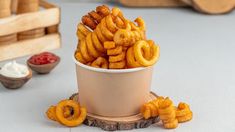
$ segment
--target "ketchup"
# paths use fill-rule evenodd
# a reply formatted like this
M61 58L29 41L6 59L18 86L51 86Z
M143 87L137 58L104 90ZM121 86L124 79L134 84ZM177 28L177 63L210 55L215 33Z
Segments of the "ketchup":
M37 65L41 65L53 63L57 61L58 59L58 58L55 54L48 52L44 52L39 54L33 55L34 56L30 57L29 62L32 64Z

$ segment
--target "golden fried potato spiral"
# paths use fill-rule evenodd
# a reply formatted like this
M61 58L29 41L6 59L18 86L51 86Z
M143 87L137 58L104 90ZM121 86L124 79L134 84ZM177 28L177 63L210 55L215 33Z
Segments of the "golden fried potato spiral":
M98 6L96 9L96 11L92 11L82 17L82 23L87 26L91 29L94 30L96 27L101 21L104 17L110 14L110 9L105 5L101 5L103 6Z
M94 67L107 69L108 67L108 61L104 58L102 57L98 57L96 60L91 63L91 66Z
M176 111L176 117L179 123L180 121L180 123L190 121L192 119L193 115L192 111L190 109L189 105L185 103L181 103L183 102L179 103L177 108Z
M172 101L167 97L168 98L166 98L163 100L159 102L159 108L158 113L159 111L159 116L163 123L165 128L170 129L176 128L178 125L178 120L176 118L176 113L175 108Z
M158 97L158 98L147 103L142 106L140 111L144 118L147 119L152 118L150 117L155 117L159 115L158 111L159 107L159 101L161 101L165 98L162 97Z

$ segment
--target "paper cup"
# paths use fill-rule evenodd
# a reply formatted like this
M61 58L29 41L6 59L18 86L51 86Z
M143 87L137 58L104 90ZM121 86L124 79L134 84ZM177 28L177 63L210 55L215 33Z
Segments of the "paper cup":
M96 68L85 65L79 62L74 58L76 64L76 68L77 80L79 92L79 101L81 105L86 107L89 113L102 116L109 117L117 117L128 116L138 114L142 105L148 101L150 91L153 67L140 68L126 69L117 70Z

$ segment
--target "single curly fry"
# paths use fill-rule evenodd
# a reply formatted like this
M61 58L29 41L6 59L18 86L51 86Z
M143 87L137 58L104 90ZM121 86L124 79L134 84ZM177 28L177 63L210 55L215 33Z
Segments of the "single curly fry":
M152 102L148 102L150 103L147 103L147 107L149 107L151 112L151 116L154 117L156 117L158 114L158 109Z
M112 15L114 16L118 16L121 11L119 8L115 7L113 8L112 9Z
M135 21L138 25L139 29L145 31L146 30L145 21L140 17L139 17L135 19Z
M126 61L124 59L123 61L117 62L110 62L109 65L109 69L120 69L125 68L126 65Z
M159 112L160 119L163 120L174 119L176 116L174 109L173 111L170 112L172 113L163 114Z
M93 18L96 22L96 23L100 23L103 17L100 16L97 12L93 11L92 11L88 13L89 16Z
M52 120L55 121L57 121L56 114L55 115L56 106L50 106L46 113L47 117Z
M193 118L193 113L191 112L186 115L182 116L180 116L176 117L179 123L181 123L189 121Z
M177 108L176 109L176 117L180 123L182 122L186 122L192 119L193 114L191 110L190 109L189 105L185 103L181 102L182 103L179 103Z
M87 48L86 41L85 40L81 40L79 45L80 45L81 54L82 56L86 61L87 62L93 61L95 59L93 57L89 55Z
M81 32L82 31L77 30L77 35L78 39L83 40L81 39L85 39L86 36Z
M112 32L108 30L110 29L107 28L107 25L105 19L102 19L101 22L101 26L100 26L102 34L106 37L104 38L107 38L109 40L113 40L113 36L114 36Z
M178 120L176 118L173 122L165 123L164 124L164 128L169 129L173 129L178 127Z
M52 120L54 121L58 121L56 115L56 106L50 106L46 113L47 117ZM65 118L69 118L71 116L72 110L70 107L64 107L63 112L63 114Z
M108 67L108 62L105 58L101 57L98 57L96 60L91 63L91 65L92 67L103 68L107 69Z
M159 115L158 111L159 107L158 101L159 103L159 101L165 99L161 97L159 97L149 102L144 104L141 108L140 113L145 117L143 118L147 119L151 117L155 117ZM150 114L146 114L145 116L146 111L147 113L151 113Z
M60 123L64 125L69 126L71 127L76 126L82 123L83 120L84 122L84 117L86 117L86 109L82 108L80 110L80 107L78 103L72 100L64 100L60 101L56 107L56 115L57 119L59 122ZM65 117L64 116L64 111L63 111L65 107L71 107L73 110L73 114L70 119L68 119Z
M159 46L155 45L152 47L153 49L153 56L152 54L151 59L148 59L144 58L144 54L143 56L142 52L146 53L150 53L151 49L151 48L148 43L145 41L141 40L134 44L134 52L136 60L142 65L145 66L150 66L157 62L157 61L159 58Z
M92 32L92 36L91 34L93 42L95 47L99 52L104 53L106 51L103 46L102 43L101 44L98 38L96 33L94 32Z
M159 108L159 113L164 115L165 114L169 114L173 111L175 111L175 107L174 109L173 105L174 104L167 106L169 107L163 108Z
M130 38L131 34L130 31L124 29L120 29L114 34L114 38L113 39L116 44L122 46L129 45L131 37Z
M177 118L179 116L184 116L188 114L189 113L191 113L191 111L189 107L186 103L181 103L183 102L179 103L177 109L176 110L176 114Z
M96 7L96 11L102 18L110 14L111 12L108 6L104 5Z
M161 103L160 101L159 108L162 109L167 109L165 108L172 107L173 106L173 102L171 101L169 97L166 97Z
M83 57L80 51L76 51L75 54L75 58L80 62L84 64L86 63L86 61Z
M113 20L112 16L110 15L109 15L106 17L105 18L107 26L108 29L113 33L115 33L116 32L118 28Z
M95 48L93 44L91 33L89 33L86 38L86 41L88 52L92 57L96 58L100 56L100 54Z
M111 49L115 48L115 42L111 41L108 41L104 42L104 48L107 49Z
M127 51L126 60L127 58L127 63L128 67L133 68L137 67L141 67L141 66L136 60L134 56L134 54L133 47L130 47Z
M97 25L93 18L88 15L86 15L82 17L82 23L87 26L93 30L95 29Z
M122 53L122 46L117 46L113 49L108 49L107 51L107 55L110 55L108 56L113 55L117 55Z
M150 119L148 118L152 117L150 108L145 105L143 105L141 109L141 112L145 120L146 119Z
M122 19L118 17L116 17L115 19L114 17L114 22L117 26L117 27L121 29L125 29L125 24L123 20L122 22Z
M103 35L101 29L101 25L99 24L95 30L94 33L95 31L97 35L99 40L100 40L101 43L105 43L103 42L108 41Z
M117 62L121 61L125 59L125 52L122 52L121 54L114 56L109 56L109 62Z
M77 30L81 32L82 34L86 36L90 33L92 32L87 28L86 27L86 26L81 23L79 23L77 27Z

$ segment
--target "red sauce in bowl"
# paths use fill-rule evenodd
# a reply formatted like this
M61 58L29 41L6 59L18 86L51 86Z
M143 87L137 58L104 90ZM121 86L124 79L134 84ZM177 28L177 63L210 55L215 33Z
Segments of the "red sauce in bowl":
M29 63L36 65L41 65L53 63L57 61L58 60L58 56L55 55L55 54L48 52L44 52L39 54L33 55L33 56L29 58Z

